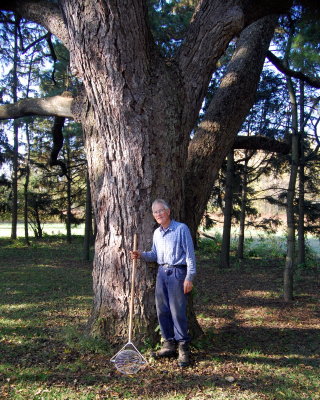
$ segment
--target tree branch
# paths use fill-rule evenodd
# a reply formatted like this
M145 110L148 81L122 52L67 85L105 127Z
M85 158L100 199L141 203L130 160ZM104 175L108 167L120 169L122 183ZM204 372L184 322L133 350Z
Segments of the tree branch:
M216 70L217 63L219 59L225 51L230 41L241 33L245 27L267 15L283 13L288 10L292 2L289 0L262 0L258 2L251 0L244 0L236 2L232 0L202 0L199 3L191 22L184 41L176 56L176 60L182 73L186 92L186 107L187 119L191 108L196 116L201 106L204 95L213 72Z
M10 2L6 0L0 0L0 10L16 12L21 17L39 24L44 27L62 41L64 45L68 48L69 40L69 35L60 10L56 4L50 1L42 0L11 0Z
M61 149L63 145L63 132L62 132L64 125L65 121L65 117L55 117L54 119L54 123L52 129L53 143L53 147L51 151L49 163L51 167L56 165L61 167L61 172L60 176L61 176L65 175L69 180L70 178L67 169L66 165L62 160L58 160L58 156Z
M8 104L0 105L0 120L9 119L14 119L22 117L31 115L48 116L58 116L62 117L73 118L73 113L72 115L71 109L73 98L70 92L65 92L60 95L45 98L41 99L39 98L30 98L21 100L14 104Z
M290 151L290 144L285 142L281 142L277 140L268 138L264 136L237 136L234 143L233 148L236 149L260 150L287 155Z
M187 117L191 117L190 120L194 121L194 116L190 116L190 110L193 110L194 115L198 115L199 110L210 79L219 59L225 51L229 43L244 27L244 16L240 6L235 6L231 0L227 0L223 2L214 0L204 0L199 3L191 22L184 41L181 46L177 54L176 59L183 76L183 81L186 92L186 107Z
M48 33L40 37L31 43L26 47L24 47L23 43L23 39L22 35L20 31L20 25L19 27L19 31L20 41L22 45L21 44L21 48L22 54L25 54L29 49L33 47L38 43L47 38L48 34Z
M192 221L191 231L195 231L201 218L211 192L211 187L222 162L233 145L237 134L245 117L253 104L256 90L258 84L266 53L276 25L276 17L265 17L245 29L239 38L236 49L227 69L226 73L209 106L205 118L201 123L189 145L189 151L187 169L185 176L186 198L186 213L188 222Z
M299 71L295 71L287 67L283 61L277 57L270 51L267 52L267 57L270 62L281 72L287 76L299 79L303 81L309 85L315 88L320 88L320 79L311 77L308 76Z
M245 27L263 17L270 15L278 15L288 13L293 4L293 0L264 0L254 1L256 0L248 1L244 0L242 3L243 10L245 17Z

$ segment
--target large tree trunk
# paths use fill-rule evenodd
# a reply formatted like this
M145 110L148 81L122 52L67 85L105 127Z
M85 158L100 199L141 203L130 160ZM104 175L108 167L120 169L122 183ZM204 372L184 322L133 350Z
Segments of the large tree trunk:
M172 204L174 216L180 220L183 200L182 172L185 166L187 143L178 130L182 124L181 111L177 105L182 103L179 99L179 88L175 85L176 77L172 77L163 71L159 75L159 80L168 79L162 86L172 88L167 93L155 88L151 97L142 99L142 103L153 104L152 108L142 111L140 116L136 114L118 115L118 110L110 110L110 117L115 121L110 121L104 130L94 128L90 130L90 136L86 133L86 150L93 197L93 206L98 229L95 246L94 270L93 275L95 296L91 330L98 330L114 340L118 336L122 341L127 331L128 305L131 265L128 252L132 247L133 234L138 232L140 249L150 249L154 223L150 209L152 199L159 197L165 198ZM155 321L153 288L154 280L154 267L142 262L137 272L137 279L135 313L135 329L140 329L136 336L142 339L150 336L154 329ZM102 142L100 134L107 135ZM100 157L97 163L97 147ZM130 93L129 98L123 101L132 101ZM176 142L180 135L180 143Z
M140 19L135 25L128 24L121 29L114 30L115 25L128 23L124 17L128 12L122 4L114 8L110 3L109 25L105 27L91 22L105 19L105 10L95 5L87 9L87 20L81 19L78 7L70 1L65 3L64 11L69 22L70 40L73 59L82 77L88 102L86 107L79 106L82 112L80 117L85 133L85 143L95 217L98 229L95 245L93 278L94 292L94 304L90 322L91 332L104 335L112 341L123 341L128 328L129 296L131 264L129 256L134 233L138 233L140 249L150 249L154 225L151 211L151 201L158 197L164 198L171 204L174 218L183 219L184 172L186 164L190 128L196 118L188 113L193 98L188 99L177 64L167 64L146 42L147 35L144 16L137 13L132 17ZM155 320L154 295L155 267L142 262L137 272L134 332L139 341L154 335ZM86 31L85 37L90 46L85 41L78 42L77 31ZM128 37L136 37L135 43L128 45ZM182 60L187 59L183 53Z

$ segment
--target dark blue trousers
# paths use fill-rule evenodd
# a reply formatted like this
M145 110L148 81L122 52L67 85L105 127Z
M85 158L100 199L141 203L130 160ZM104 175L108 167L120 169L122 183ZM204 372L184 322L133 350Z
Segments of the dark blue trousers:
M159 266L157 275L155 296L158 319L160 326L162 337L166 340L172 340L188 342L190 339L188 333L188 325L186 312L187 306L187 296L184 294L183 285L186 275L186 267L169 267Z

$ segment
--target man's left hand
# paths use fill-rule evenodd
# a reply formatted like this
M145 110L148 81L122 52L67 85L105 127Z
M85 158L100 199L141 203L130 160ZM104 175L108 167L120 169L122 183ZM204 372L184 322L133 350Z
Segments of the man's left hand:
M186 280L184 282L184 294L186 294L190 292L192 290L193 286L193 285L192 281Z

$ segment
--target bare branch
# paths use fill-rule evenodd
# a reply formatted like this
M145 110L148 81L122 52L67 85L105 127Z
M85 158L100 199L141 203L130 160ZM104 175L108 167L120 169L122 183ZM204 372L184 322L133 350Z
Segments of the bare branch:
M185 38L177 55L176 59L183 76L183 79L186 90L187 102L188 114L192 109L196 115L201 107L203 97L213 72L216 68L218 60L222 55L231 40L236 37L242 32L244 28L263 17L269 15L282 13L288 10L292 2L289 0L262 0L258 2L251 0L244 0L236 2L232 0L201 0L198 5Z
M265 150L263 151L278 153L286 155L290 152L290 144L285 142L281 142L274 139L271 139L264 136L249 136L251 137L243 136L237 136L233 148L236 149L261 150Z
M8 104L0 105L0 120L9 119L14 119L26 116L34 115L45 116L58 116L62 117L73 118L73 113L72 115L71 109L73 98L70 92L64 92L63 94L51 97L43 98L32 98L21 100L14 104Z
M26 47L24 49L23 44L23 39L20 31L20 40L22 44L21 49L22 53L25 54L29 49L33 47L38 43L47 38L48 34L48 33L40 37L31 43Z
M204 0L200 2L192 20L184 42L181 47L177 55L179 66L184 76L185 87L192 86L191 92L196 90L200 76L202 81L205 76L205 82L209 80L218 60L224 52L231 39L244 28L244 16L241 8L230 5L230 1L221 2L217 1ZM194 91L191 95L196 98Z
M265 17L245 29L238 40L237 48L228 66L226 73L209 106L205 118L201 123L189 145L188 163L185 178L188 208L185 213L193 213L186 218L197 226L199 221L193 215L201 216L211 192L210 182L213 182L224 158L232 146L243 121L254 101L254 97L265 58L265 54L273 34L276 21L275 17ZM222 136L228 140L221 141ZM203 188L208 188L207 192Z
M268 51L267 53L267 57L270 62L281 72L287 76L299 79L303 81L309 85L315 88L320 88L320 79L318 78L314 78L306 75L299 71L295 71L287 67L284 62L273 54L272 52Z
M58 156L61 149L63 145L63 129L65 121L65 117L57 117L57 115L54 119L54 123L52 127L53 145L53 147L51 151L49 163L51 167L56 165L61 167L61 172L60 176L66 175L67 179L70 179L66 165L62 160L58 160Z

